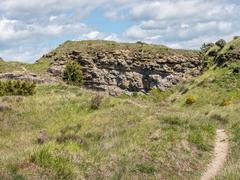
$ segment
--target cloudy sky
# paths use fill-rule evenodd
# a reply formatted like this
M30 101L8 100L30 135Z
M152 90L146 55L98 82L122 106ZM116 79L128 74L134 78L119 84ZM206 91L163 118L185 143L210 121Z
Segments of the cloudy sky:
M240 35L240 0L97 0L93 1L89 0L0 0L0 56L7 60L19 60L27 62L33 62L41 56L57 46L67 40L100 39L129 42L144 41L150 43L164 44L176 48L189 48L194 49L199 48L203 42L211 42L221 38L230 39L235 35Z

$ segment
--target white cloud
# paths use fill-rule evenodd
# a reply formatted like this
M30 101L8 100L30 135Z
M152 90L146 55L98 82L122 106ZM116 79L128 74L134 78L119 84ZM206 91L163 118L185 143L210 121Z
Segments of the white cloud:
M147 42L162 43L167 44L172 47L195 48L199 48L202 43L209 40L216 40L224 37L228 39L239 32L240 28L239 20L240 10L240 4L235 1L219 0L214 0L210 1L204 0L177 0L173 1L167 0L158 0L160 1L153 0L135 4L135 6L130 7L130 12L131 18L135 20L136 23L132 26L123 34L126 39L137 40L142 40Z
M0 57L7 59L21 59L32 62L41 56L41 53L48 51L67 39L99 39L123 41L130 41L132 42L140 40L152 43L159 43L168 45L172 47L197 48L204 42L209 41L216 41L217 39L224 38L230 39L231 36L239 34L240 28L239 20L240 10L240 2L235 0L138 0L100 0L96 1L82 0L69 0L65 1L61 0L0 0ZM99 16L94 22L97 24L88 24L82 22L97 9L106 18L112 21L121 23L126 21L125 30L124 32L119 31L115 28L111 27L105 33L98 29L99 25L96 23L103 23L102 26L109 23L98 21Z
M112 34L103 33L96 31L92 31L92 32L85 34L84 34L78 38L80 39L95 40L105 40L116 41L120 41L117 35L118 34L110 33Z

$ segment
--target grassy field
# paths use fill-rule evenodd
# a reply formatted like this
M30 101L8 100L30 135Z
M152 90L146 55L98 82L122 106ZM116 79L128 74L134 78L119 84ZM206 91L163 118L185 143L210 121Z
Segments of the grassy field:
M9 105L11 110L0 112L1 118L0 155L1 178L29 178L46 179L51 178L56 179L79 179L83 178L90 179L156 179L163 178L182 179L187 178L194 179L199 177L211 154L215 133L216 123L211 121L203 114L193 112L191 107L180 107L176 108L155 96L145 97L120 97L116 98L105 96L99 109L92 109L91 104L95 94L78 88L61 85L44 85L38 87L36 95L28 97L2 97L1 102ZM39 145L37 139L41 130L45 130L49 136L45 144Z
M216 129L221 128L225 129L229 136L230 148L226 164L223 169L215 179L220 180L234 180L240 178L240 122L239 118L240 100L240 74L232 72L234 68L239 67L239 62L230 62L225 66L221 67L214 65L214 59L209 59L211 66L203 75L181 84L165 92L153 90L147 95L141 95L135 94L131 96L124 95L117 97L113 97L84 89L63 84L38 85L34 96L4 96L0 98L0 179L109 179L199 179L211 160L215 139ZM41 72L47 65L45 61L41 65L31 65L30 69L35 68ZM0 66L1 70L8 68L16 69L20 66L13 63L9 66ZM238 40L234 40L230 44L237 44ZM223 53L222 49L219 53Z
M42 61L38 63L33 64L29 64L25 63L11 61L11 62L0 61L0 73L10 72L14 71L18 71L25 72L23 71L29 72L33 72L37 74L42 74L46 73L50 63L49 61Z

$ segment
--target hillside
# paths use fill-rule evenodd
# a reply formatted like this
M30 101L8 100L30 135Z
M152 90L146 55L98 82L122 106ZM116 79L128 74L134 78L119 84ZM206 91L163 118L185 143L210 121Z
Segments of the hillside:
M53 76L62 76L66 65L70 61L76 61L82 65L84 83L85 87L92 89L109 92L112 95L118 95L124 92L148 92L151 88L156 88L164 90L176 84L192 77L200 74L201 68L200 66L201 60L197 51L178 50L172 49L159 45L151 45L143 43L118 43L110 41L68 41L48 54L42 57L38 62L51 61L49 72L53 74Z
M239 52L240 46L239 39L236 38L222 47L212 44L201 54L193 51L175 50L162 46L135 44L127 44L115 45L114 43L104 42L105 49L100 52L107 52L102 59L93 61L96 66L95 70L107 69L108 65L115 68L120 67L112 65L113 60L108 64L103 65L106 58L115 52L126 48L132 52L139 52L139 49L143 49L143 56L135 64L142 64L142 58L147 65L152 63L160 68L166 63L174 75L183 78L163 91L156 89L149 90L148 95L140 93L125 94L115 97L106 94L68 85L62 82L58 83L38 84L36 94L32 96L6 96L0 97L0 179L200 179L212 159L217 129L225 129L229 137L230 145L226 163L215 179L240 179L240 125L239 121L240 95L240 74L238 70L240 66ZM98 48L103 48L101 42L95 42L83 41L79 47L79 42L67 42L45 56L34 65L29 66L40 67L40 64L50 63L50 68L66 60L74 60L78 62L87 62L83 52L92 57L94 52L99 55ZM0 70L4 72L18 70L19 65L4 66ZM180 69L186 71L175 71L174 67L181 64ZM170 67L169 59L174 59L174 65ZM133 59L130 52L127 59ZM161 54L162 58L156 58L157 54ZM2 70L11 66L12 70ZM140 68L139 73L147 73ZM122 67L120 71L127 72ZM130 70L137 70L135 66ZM35 71L32 67L28 71ZM45 73L48 68L43 68ZM123 54L117 55L117 59ZM203 66L201 60L204 59ZM81 46L85 45L85 49Z

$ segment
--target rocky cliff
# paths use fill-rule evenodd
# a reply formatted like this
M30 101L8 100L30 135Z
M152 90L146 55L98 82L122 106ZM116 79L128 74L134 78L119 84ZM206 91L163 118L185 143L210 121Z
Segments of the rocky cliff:
M39 61L51 61L51 65L48 71L54 76L62 76L67 62L72 60L78 62L82 65L84 78L84 85L89 88L97 90L106 91L113 95L116 95L123 92L146 92L153 88L157 88L163 90L177 84L178 83L200 74L201 70L201 59L197 51L176 50L168 48L164 46L156 45L149 45L141 43L132 44L111 42L107 41L68 41L53 51L43 56Z

